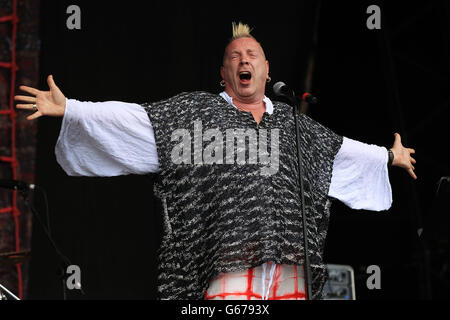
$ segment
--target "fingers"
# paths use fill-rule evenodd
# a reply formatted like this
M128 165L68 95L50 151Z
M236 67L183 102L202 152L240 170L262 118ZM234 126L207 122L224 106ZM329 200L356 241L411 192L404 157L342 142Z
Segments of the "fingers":
M58 89L57 85L55 83L52 75L49 75L47 79L47 82L50 89L53 90Z
M394 139L394 144L396 143L400 143L401 145L401 137L399 133L394 133L395 141Z
M16 108L20 109L29 110L33 110L34 108L34 104L18 104L17 103Z
M14 100L26 102L30 102L35 103L36 101L36 97L26 96L20 95L16 95L15 97L14 95Z
M23 109L26 110L35 111L34 104L19 104L15 106L19 109ZM43 115L42 114L38 109L37 111L25 118L28 120L33 120Z
M412 168L408 170L408 172L415 181L417 178L417 177L414 172Z
M30 87L23 85L18 88L28 93L32 94L36 96L37 95L40 93L40 90Z
M36 112L26 118L28 120L33 120L40 117L41 115L42 117L42 113L40 111L36 111Z
M415 154L415 150L410 148L408 148L408 150L410 153L411 154Z
M414 164L416 164L416 160L410 156L410 168L407 170L411 177L415 180L417 179L417 177L414 172L415 169ZM407 150L411 153L415 153L414 149L409 149Z
M416 160L411 157L410 158L410 164L408 169L407 167L407 171L414 180L418 179L417 178L417 177L414 172L415 168L413 164L416 164Z

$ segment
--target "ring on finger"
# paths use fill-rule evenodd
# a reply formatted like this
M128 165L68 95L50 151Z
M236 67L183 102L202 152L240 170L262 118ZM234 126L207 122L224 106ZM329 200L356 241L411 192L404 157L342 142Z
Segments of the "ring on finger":
M36 104L33 104L33 111L37 111L38 110Z

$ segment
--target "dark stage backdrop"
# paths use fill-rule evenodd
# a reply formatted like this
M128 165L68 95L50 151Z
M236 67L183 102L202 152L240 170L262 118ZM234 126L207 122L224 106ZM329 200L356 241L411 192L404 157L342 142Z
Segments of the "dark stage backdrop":
M41 89L47 88L45 78L51 73L66 97L89 101L105 101L150 102L169 97L183 91L204 90L217 93L221 91L219 70L226 41L231 35L231 21L243 21L253 27L253 35L261 42L269 61L272 83L281 80L300 90L303 86L308 55L312 47L313 24L317 1L299 1L269 5L244 2L199 4L188 2L160 1L143 2L73 1L41 1ZM37 183L47 190L50 207L50 223L54 239L72 263L80 266L84 295L73 289L67 296L74 299L111 298L152 299L156 297L156 253L161 235L160 205L153 195L153 176L126 176L107 178L92 178L68 177L55 161L54 149L61 123L61 119L39 119ZM320 9L319 40L312 91L320 98L320 104L309 112L310 116L342 135L366 142L391 147L394 133L400 130L383 68L385 64L380 49L381 31L367 30L366 23L368 2L342 4L332 1L323 1ZM423 212L431 200L434 178L445 172L445 168L431 172L427 185L422 185L428 172L419 165L417 171L420 178L416 198L406 173L399 169L391 171L391 181L394 192L394 205L389 211L378 213L351 210L339 203L334 204L325 255L328 263L352 265L357 274L357 297L364 299L387 298L416 298L420 296L420 271L415 262L417 246L413 205ZM62 299L62 283L57 277L57 259L38 225L34 222L29 292L28 299ZM382 271L382 289L369 291L365 286L368 265L379 265ZM81 30L69 30L66 26L67 6L77 4L81 10ZM408 141L418 152L417 160L422 160L420 152L426 153L425 137L416 136ZM423 106L412 99L403 110L415 121ZM37 199L37 205L43 213L42 201ZM394 15L402 13L391 9L387 11ZM266 95L272 97L270 85ZM413 44L405 50L416 50Z

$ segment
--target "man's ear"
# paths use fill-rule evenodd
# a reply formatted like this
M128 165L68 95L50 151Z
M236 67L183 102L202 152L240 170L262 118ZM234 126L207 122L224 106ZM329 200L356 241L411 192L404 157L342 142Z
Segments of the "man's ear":
M223 80L224 78L224 68L225 67L221 66L220 70L220 74L222 78Z
M269 76L269 64L268 60L266 60L267 72L267 76Z

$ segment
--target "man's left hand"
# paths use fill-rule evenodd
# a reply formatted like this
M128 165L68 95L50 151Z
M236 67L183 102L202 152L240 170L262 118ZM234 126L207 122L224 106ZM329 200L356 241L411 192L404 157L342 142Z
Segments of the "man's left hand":
M394 155L394 159L392 165L397 166L403 168L410 174L413 179L418 179L414 172L415 168L412 164L416 164L416 160L410 155L415 153L414 149L404 147L401 142L401 137L399 133L394 133L395 138L393 146L391 149Z

